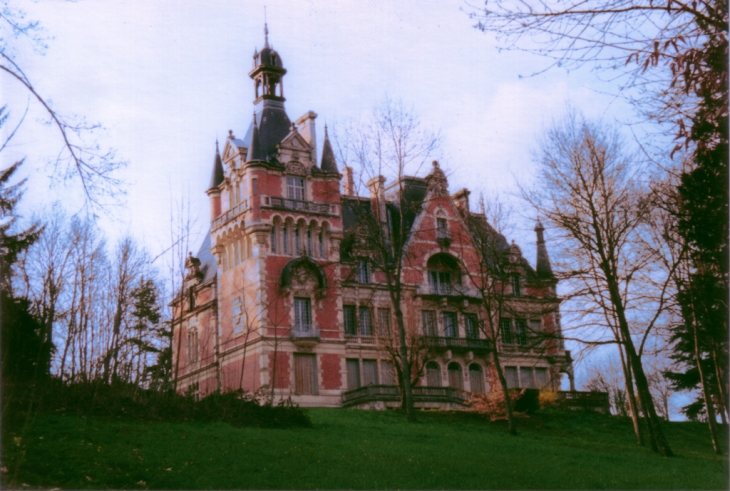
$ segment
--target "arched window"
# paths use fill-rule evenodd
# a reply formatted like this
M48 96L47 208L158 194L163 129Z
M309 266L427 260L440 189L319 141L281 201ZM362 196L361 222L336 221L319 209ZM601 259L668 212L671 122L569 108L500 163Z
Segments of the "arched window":
M471 392L476 393L484 393L484 385L483 374L481 366L475 363L474 363L469 366L469 378L470 382Z
M452 294L454 285L460 284L461 278L457 260L448 254L436 254L430 258L427 264L428 278L431 293L445 295Z
M453 362L448 365L449 385L450 387L459 389L463 389L463 383L462 368L457 362Z
M431 361L426 364L426 376L427 386L440 387L441 383L440 369L438 363Z
M285 223L282 228L282 251L284 255L289 255L290 251L289 238L289 223Z
M269 242L270 240L270 253L273 254L277 254L277 248L276 239L277 239L276 232L276 225L272 225L272 229L271 227Z

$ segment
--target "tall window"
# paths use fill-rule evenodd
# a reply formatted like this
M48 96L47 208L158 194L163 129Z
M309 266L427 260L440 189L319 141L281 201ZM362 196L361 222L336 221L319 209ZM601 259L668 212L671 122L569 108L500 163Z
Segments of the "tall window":
M363 385L378 385L378 379L377 360L370 360L362 359L362 365Z
M310 332L312 329L310 298L295 298L294 301L295 326L294 327L297 332Z
M499 321L501 338L503 344L514 344L514 340L511 323L511 318L500 318L500 323Z
M343 307L344 327L345 335L349 336L353 336L357 335L356 310L355 306L351 305L344 305Z
M252 181L252 194L253 196L257 196L258 194L258 188L257 183L258 179L257 178L253 178Z
M317 385L316 360L315 355L308 354L294 353L294 360L295 390L296 394L318 394Z
M300 255L301 251L301 236L300 227L296 224L294 228L295 248L295 255Z
M428 386L439 387L441 386L441 378L439 365L435 362L431 361L426 364L426 372L427 384Z
M290 246L289 243L289 227L288 223L283 225L282 234L282 238L283 254L288 255L289 255Z
M522 296L521 287L521 278L519 274L514 274L512 275L511 276L511 280L512 294L515 296Z
M525 319L515 319L515 336L517 344L524 346L528 345L527 324Z
M382 384L387 385L396 385L397 374L393 364L391 361L382 361L381 363L382 375L381 379Z
M517 367L504 367L504 373L506 380L508 388L515 388L519 387L518 378Z
M294 200L304 200L304 179L296 177L286 177L287 187L287 198Z
M448 365L449 382L449 386L455 388L459 389L463 389L463 383L462 368L457 362L453 362Z
M447 220L443 218L437 218L436 221L437 226L436 229L436 234L437 238L446 238L450 237Z
M435 311L425 310L422 313L423 331L425 336L438 336L436 321L436 316Z
M187 332L188 336L188 362L193 363L197 362L199 358L199 348L198 333L197 318L194 316L189 319Z
M443 321L444 337L458 337L456 313L452 312L443 312Z
M314 251L312 247L312 232L311 227L307 229L307 252L312 255L314 255Z
M348 389L353 390L358 388L361 386L360 381L360 370L359 359L347 359L346 362L348 382Z
M452 279L451 272L445 271L429 271L429 283L432 293L443 294L450 294L452 291Z
M370 283L370 268L368 260L358 260L357 264L358 270L358 274L357 278L359 283L364 284Z
M533 375L531 367L520 367L519 372L520 370L520 388L535 388L532 375Z
M464 317L465 329L466 333L466 337L470 339L475 339L479 337L478 328L478 319L476 315L472 314L465 314Z
M366 307L360 307L359 311L360 317L360 335L365 336L373 336L373 331L371 313L370 309Z
M324 243L323 232L321 229L318 235L319 255L320 258L325 258Z
M390 337L391 333L391 310L388 308L379 308L378 311L378 320L379 336L386 338Z
M276 254L277 253L276 234L276 227L274 226L273 225L270 234L270 250L272 254Z
M482 370L480 365L474 363L469 366L469 378L470 382L471 392L478 393L484 393L484 386Z
M535 379L536 385L538 389L545 389L548 384L548 373L546 368L536 367L534 369Z

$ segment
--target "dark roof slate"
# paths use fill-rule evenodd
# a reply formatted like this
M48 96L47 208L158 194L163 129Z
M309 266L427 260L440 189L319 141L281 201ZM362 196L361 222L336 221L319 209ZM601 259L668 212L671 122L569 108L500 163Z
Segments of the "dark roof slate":
M216 153L214 158L214 162L212 174L211 182L209 190L218 188L218 187L224 180L224 172L222 163L220 155L218 148L218 143L216 140Z
M322 172L329 173L338 173L338 170L333 150L328 137L327 126L325 126L325 132L322 155L320 167Z

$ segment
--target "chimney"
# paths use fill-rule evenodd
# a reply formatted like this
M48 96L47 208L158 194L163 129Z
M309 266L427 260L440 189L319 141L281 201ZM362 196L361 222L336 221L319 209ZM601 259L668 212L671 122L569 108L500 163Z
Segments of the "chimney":
M367 181L367 185L370 191L371 198L377 207L378 218L382 222L386 222L386 203L384 191L385 187L386 178L381 175L379 175Z
M354 196L354 185L353 170L351 167L345 166L344 168L345 174L345 178L343 186L344 188L344 195L349 196Z
M467 188L463 188L454 194L452 198L455 202L458 208L464 213L469 213L470 210L469 205L469 198L470 192Z
M317 157L316 140L315 121L317 114L311 111L309 111L298 119L296 121L296 126L297 124L299 134L309 143L312 150L312 160L316 165Z

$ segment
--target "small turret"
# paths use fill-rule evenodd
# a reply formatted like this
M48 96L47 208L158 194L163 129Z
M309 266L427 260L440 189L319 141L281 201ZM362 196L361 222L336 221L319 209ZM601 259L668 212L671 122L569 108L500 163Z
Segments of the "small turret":
M219 187L224 181L224 172L221 157L219 151L218 142L216 139L216 149L210 188L205 192L210 196L211 202L211 220L214 220L221 212L221 195Z
M265 161L266 157L260 137L258 124L257 121L256 114L254 111L253 118L253 126L251 139L247 154L246 163L257 161Z
M550 278L554 277L551 267L543 232L544 232L544 227L539 219L538 219L534 229L537 236L537 243L536 272L539 278Z
M323 172L330 173L338 173L338 170L335 158L328 136L327 126L325 124L325 131L322 155L320 167Z

